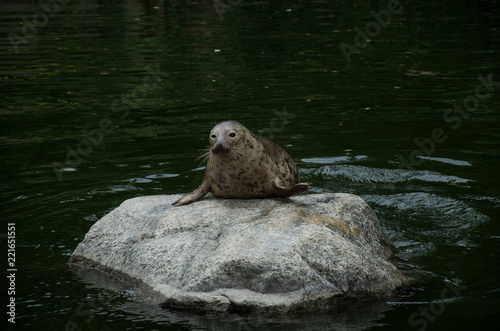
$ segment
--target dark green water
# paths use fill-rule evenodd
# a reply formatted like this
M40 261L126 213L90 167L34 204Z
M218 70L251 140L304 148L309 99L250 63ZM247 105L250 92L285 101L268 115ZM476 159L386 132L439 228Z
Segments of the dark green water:
M492 330L500 324L500 3L496 1L403 1L398 5L388 1L172 1L50 1L42 2L28 1L3 1L0 5L0 182L2 266L2 325L21 330L257 330ZM352 303L330 312L277 316L205 314L165 310L141 301L136 290L104 276L70 269L66 261L92 224L126 199L142 195L188 193L200 184L203 173L195 159L207 144L208 132L217 121L234 119L285 147L298 164L304 181L313 183L313 192L347 192L360 195L377 213L385 232L397 245L404 269L417 279L415 285L390 300ZM15 295L8 294L8 223L15 223ZM8 299L15 297L15 325L7 321Z

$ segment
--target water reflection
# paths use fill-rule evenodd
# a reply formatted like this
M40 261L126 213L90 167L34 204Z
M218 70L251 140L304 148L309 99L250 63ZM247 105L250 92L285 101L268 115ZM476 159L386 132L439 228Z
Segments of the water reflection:
M292 315L275 315L257 314L198 312L170 309L163 309L156 305L163 299L142 285L134 289L129 285L97 271L87 270L74 267L73 269L81 282L92 288L97 288L116 292L128 296L116 309L113 316L131 321L139 322L150 322L160 325L175 325L214 330L274 330L278 329L295 330L330 330L335 329L364 330L370 327L383 325L377 322L385 313L393 309L396 301L385 303L386 299L344 303L330 312L318 314L310 313L296 313ZM96 320L93 326L90 322L88 327L98 327Z

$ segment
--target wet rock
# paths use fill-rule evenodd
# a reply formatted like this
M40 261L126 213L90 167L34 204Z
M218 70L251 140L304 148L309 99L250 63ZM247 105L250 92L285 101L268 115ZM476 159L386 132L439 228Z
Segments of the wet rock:
M218 199L211 196L190 205L175 207L171 205L180 195L145 196L128 200L93 225L70 259L70 263L107 272L116 277L130 281L148 293L148 298L158 304L165 306L213 310L287 311L326 309L348 298L355 299L375 297L390 294L407 283L407 279L390 260L394 250L392 242L383 234L375 214L360 197L348 194L313 194L283 199L242 200Z

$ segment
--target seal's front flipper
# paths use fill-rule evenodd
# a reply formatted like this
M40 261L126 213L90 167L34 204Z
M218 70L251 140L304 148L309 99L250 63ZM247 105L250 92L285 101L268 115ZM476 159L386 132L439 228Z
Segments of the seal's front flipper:
M201 199L209 192L210 192L210 185L205 179L200 186L194 191L190 194L180 199L173 203L174 206L179 206L189 204L197 201Z
M282 197L287 197L301 193L310 189L310 184L308 183L299 183L291 187L285 187L282 182L279 178L275 178L272 184L277 196Z

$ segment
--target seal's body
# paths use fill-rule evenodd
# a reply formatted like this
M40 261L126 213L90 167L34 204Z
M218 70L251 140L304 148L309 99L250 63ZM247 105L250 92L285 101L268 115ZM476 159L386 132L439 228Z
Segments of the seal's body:
M270 141L254 134L238 122L232 121L218 123L210 132L210 147L207 165L204 178L199 188L190 194L175 202L173 206L178 206L191 203L199 200L209 192L220 198L253 198L288 197L310 189L310 185L306 183L300 183L300 175L294 162L288 154L282 148Z

